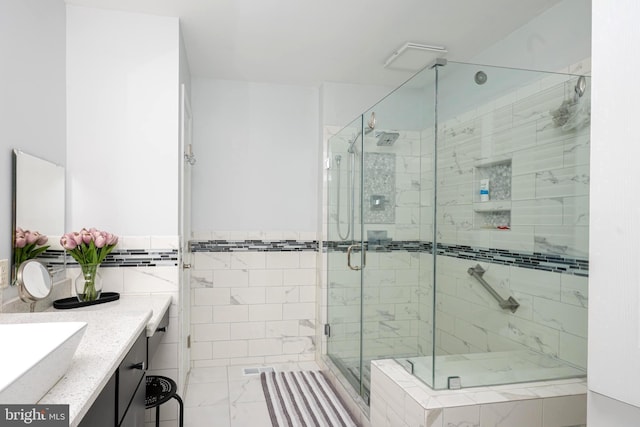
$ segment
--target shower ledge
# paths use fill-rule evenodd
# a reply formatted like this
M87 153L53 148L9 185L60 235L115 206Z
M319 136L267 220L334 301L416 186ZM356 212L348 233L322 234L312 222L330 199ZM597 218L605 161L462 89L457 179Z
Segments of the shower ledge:
M401 417L407 425L425 425L429 427L443 427L445 418L449 421L457 414L464 413L466 417L477 412L478 424L482 413L498 413L506 411L517 415L520 411L513 411L514 405L520 404L528 407L522 411L523 419L511 419L512 425L529 425L539 427L550 425L564 425L581 426L586 425L586 408L587 378L579 378L479 387L466 388L455 390L433 390L392 359L371 361L371 427L384 426L391 419ZM557 424L554 417L561 418L562 424ZM539 424L535 417L539 414Z
M512 205L510 201L488 201L486 202L473 202L473 210L477 212L484 212L505 211L511 211Z

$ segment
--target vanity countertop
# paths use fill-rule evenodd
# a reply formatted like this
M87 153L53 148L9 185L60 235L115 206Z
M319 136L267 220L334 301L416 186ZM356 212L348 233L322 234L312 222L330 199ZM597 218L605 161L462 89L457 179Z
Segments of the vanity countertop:
M77 309L61 310L53 309L49 311L37 313L0 313L0 323L20 323L82 321L88 324L85 334L73 358L72 365L66 373L38 403L43 404L69 404L70 427L77 426L134 343L139 334L145 329L147 337L152 335L171 302L171 296L123 296L117 301Z
M167 295L121 295L119 299L115 301L78 308L60 310L52 307L46 311L59 313L70 312L97 311L102 311L107 310L111 312L127 312L151 309L152 313L151 317L148 322L146 328L147 337L153 336L165 312L169 309L171 302L171 297Z

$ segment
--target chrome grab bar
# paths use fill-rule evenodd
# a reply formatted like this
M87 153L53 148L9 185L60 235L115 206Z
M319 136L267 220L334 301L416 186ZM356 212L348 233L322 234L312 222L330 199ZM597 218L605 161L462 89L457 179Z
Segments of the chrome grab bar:
M347 252L347 264L350 269L357 271L363 269L366 265L366 253L367 252L362 249L362 245L358 244L353 244L348 247ZM358 249L363 250L362 265L363 266L352 266L351 263L351 254L354 249Z
M486 290L498 301L499 305L502 309L509 309L514 314L519 306L519 303L511 296L506 300L491 287L491 285L485 281L482 276L486 272L478 263L475 267L471 267L467 270L468 274L472 276L479 281Z

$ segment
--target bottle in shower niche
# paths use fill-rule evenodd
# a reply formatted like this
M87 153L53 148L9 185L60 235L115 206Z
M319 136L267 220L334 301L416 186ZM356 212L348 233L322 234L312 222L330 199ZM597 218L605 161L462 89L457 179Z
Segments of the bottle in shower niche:
M480 182L480 200L481 202L485 202L489 201L489 179L481 179Z

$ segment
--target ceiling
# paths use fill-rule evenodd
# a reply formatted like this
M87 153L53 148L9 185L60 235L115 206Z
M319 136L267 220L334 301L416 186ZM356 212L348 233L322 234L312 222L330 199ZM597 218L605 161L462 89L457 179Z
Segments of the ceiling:
M322 82L352 83L395 86L410 77L410 72L384 68L384 63L393 52L407 42L445 46L448 50L447 59L461 61L468 60L561 0L334 0L315 1L309 0L66 0L70 4L159 15L179 16L191 72L194 77L317 86Z

